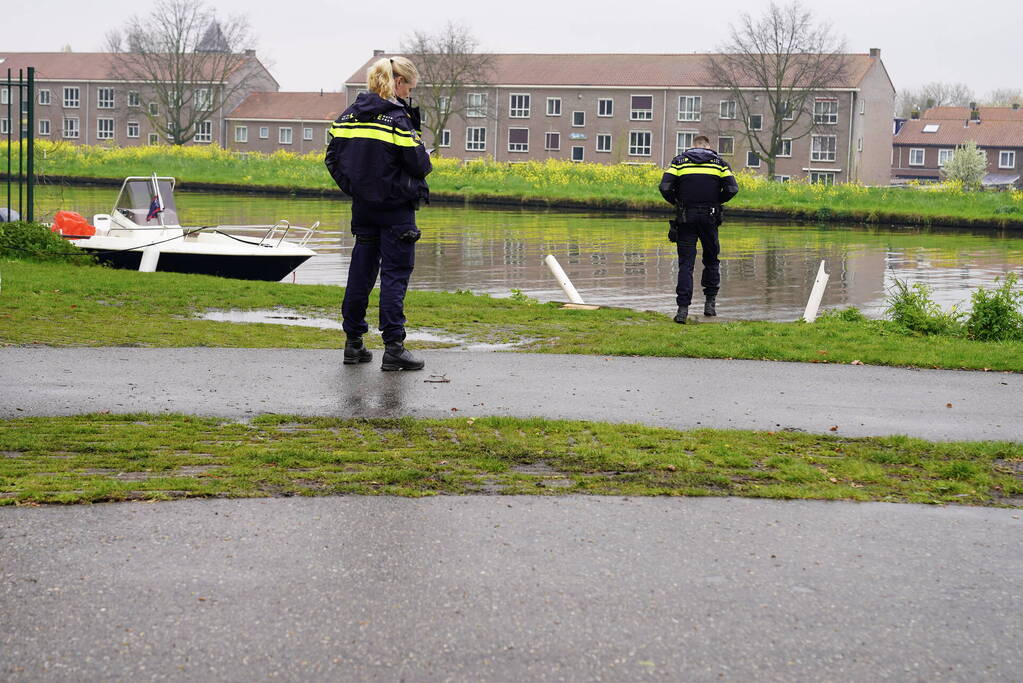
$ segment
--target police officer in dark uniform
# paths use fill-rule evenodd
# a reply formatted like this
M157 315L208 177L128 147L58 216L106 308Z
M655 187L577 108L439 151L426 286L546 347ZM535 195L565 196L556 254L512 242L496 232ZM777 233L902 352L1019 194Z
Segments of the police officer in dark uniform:
M738 186L730 167L710 146L709 138L698 135L694 140L694 146L673 159L670 166L663 174L659 189L665 200L676 206L676 219L669 222L668 240L677 243L679 266L676 294L677 312L673 321L682 324L686 323L693 293L693 273L698 239L703 251L702 261L704 266L701 282L705 296L704 316L716 316L715 304L720 285L718 228L722 221L722 206L737 194Z
M379 325L385 346L381 370L420 370L425 364L404 348L405 333L404 299L414 264L415 242L421 237L414 218L421 201L429 198L425 177L432 169L428 152L422 143L418 110L409 106L411 89L417 85L418 73L412 62L402 56L377 60L367 71L368 92L359 94L355 102L342 113L332 126L325 161L327 168L340 189L352 197L352 232L356 237L342 306L343 328L346 334L344 364L366 363L372 360L372 354L365 348L362 337L368 330L365 316L371 290L380 274Z

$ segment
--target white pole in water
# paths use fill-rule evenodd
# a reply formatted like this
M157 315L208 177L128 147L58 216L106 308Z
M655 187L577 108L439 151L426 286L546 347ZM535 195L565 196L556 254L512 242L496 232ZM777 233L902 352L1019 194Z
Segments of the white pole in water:
M556 259L553 255L547 255L544 259L544 261L572 304L584 304L583 300Z
M143 248L139 268L139 272L155 272L160 255L160 248L156 244Z
M811 323L815 321L818 311L829 276L825 271L825 261L822 260L809 298L803 316L804 321Z

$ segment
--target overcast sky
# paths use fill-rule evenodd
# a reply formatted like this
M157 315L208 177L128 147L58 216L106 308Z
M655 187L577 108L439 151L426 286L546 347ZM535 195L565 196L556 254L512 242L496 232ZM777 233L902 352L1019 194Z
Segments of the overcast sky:
M260 52L284 91L334 90L371 55L373 49L397 50L403 38L416 30L433 31L449 19L466 24L478 37L484 50L499 52L711 52L725 40L729 24L740 12L760 13L767 3L762 0L707 2L650 0L634 3L605 0L566 3L547 0L519 0L505 3L438 0L415 2L340 2L336 0L308 0L294 4L264 0L219 0L211 3L221 16L246 12ZM818 0L809 5L845 39L848 52L864 53L877 46L897 89L912 88L933 80L967 83L980 98L994 88L1023 88L1023 46L1020 41L1023 18L1022 0L923 0L844 0L840 2ZM123 0L12 0L6 2L0 51L58 51L66 43L78 52L101 51L106 32L121 21L127 7L144 16L149 6L146 1L128 3Z

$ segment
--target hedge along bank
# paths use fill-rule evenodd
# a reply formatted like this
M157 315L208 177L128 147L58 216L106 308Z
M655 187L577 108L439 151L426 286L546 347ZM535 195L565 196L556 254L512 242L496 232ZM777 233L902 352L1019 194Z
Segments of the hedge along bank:
M44 142L38 143L37 171L44 182L119 183L124 176L155 171L178 178L184 189L314 195L337 195L319 153L297 155L286 152L242 154L213 146L147 146L123 148ZM730 215L760 218L903 225L960 226L1023 229L1023 192L972 193L954 185L941 189L870 188L855 184L825 185L802 182L774 183L746 171L739 171L740 195L728 205ZM672 209L656 195L662 169L656 166L583 164L557 160L533 161L514 164L437 158L429 178L433 200L562 208L654 211L667 214Z

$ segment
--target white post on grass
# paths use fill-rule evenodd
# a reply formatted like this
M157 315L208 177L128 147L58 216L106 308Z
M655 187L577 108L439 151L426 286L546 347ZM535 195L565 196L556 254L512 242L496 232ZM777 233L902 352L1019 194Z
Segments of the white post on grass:
M155 272L160 255L160 248L156 245L151 245L146 247L142 251L142 256L140 260L139 272Z
M804 321L811 323L815 321L818 311L829 276L825 271L825 261L822 260L809 298L803 316Z
M546 255L544 261L572 304L584 304L583 300L556 259L553 255Z

